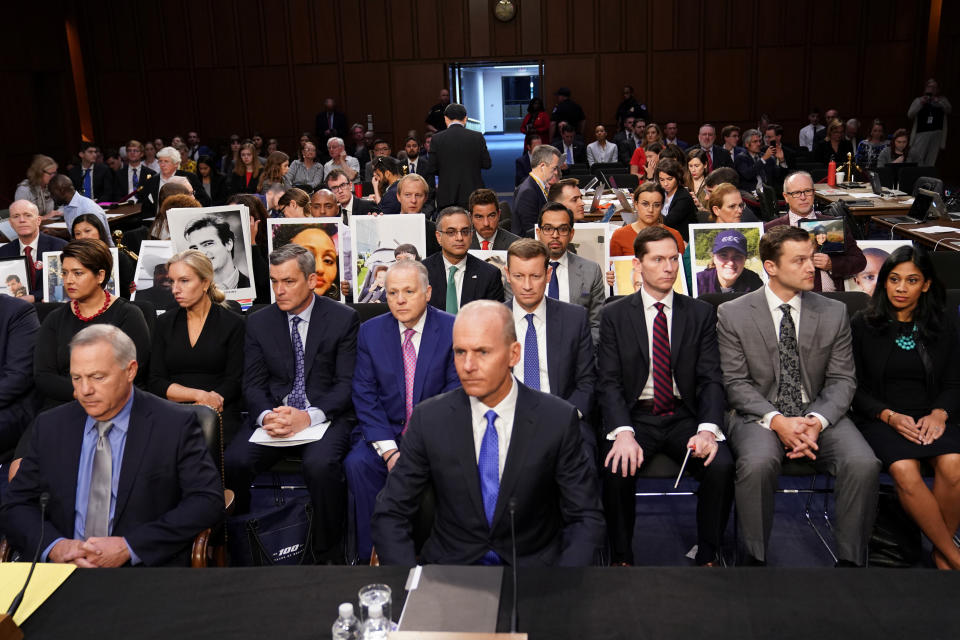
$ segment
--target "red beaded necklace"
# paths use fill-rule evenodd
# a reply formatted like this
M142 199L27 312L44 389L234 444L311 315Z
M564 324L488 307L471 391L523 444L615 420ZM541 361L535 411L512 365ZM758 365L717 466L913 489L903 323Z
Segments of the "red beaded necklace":
M110 304L111 298L110 292L104 289L105 300L101 308L92 315L88 317L83 316L80 312L79 301L75 300L72 303L75 316L83 322L88 322L103 314Z

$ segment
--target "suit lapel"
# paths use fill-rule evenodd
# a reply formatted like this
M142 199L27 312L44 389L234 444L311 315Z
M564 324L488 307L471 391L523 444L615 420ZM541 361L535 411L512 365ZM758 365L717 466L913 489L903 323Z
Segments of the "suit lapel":
M451 422L452 428L447 431L453 445L453 449L461 467L461 474L467 487L467 491L475 509L482 521L486 521L481 490L477 460L476 446L474 441L472 417L469 398L462 389L458 389L455 396L457 401L456 406L451 408Z
M649 349L645 318L645 314L640 293L636 292L631 299L630 303L633 309L629 316L634 328L637 338L637 345L648 371L650 359Z
M819 300L813 295L804 292L801 298L801 309L799 326L797 330L798 334L798 347L800 358L800 365L802 378L809 397L813 399L817 394L810 381L806 364L810 355L811 345L815 344L815 337L818 331L820 318Z
M683 344L686 327L686 314L688 310L686 309L685 302L681 296L675 294L673 298L674 302L674 308L672 312L670 337L671 359L671 368L675 378L679 361L680 349L679 345Z
M501 478L499 492L491 529L495 528L499 520L509 504L509 498L513 495L515 488L523 473L525 460L528 452L534 442L537 428L536 413L539 402L538 397L522 384L515 383L519 386L509 447L507 452L503 474Z
M764 288L748 295L752 296L752 319L759 333L766 345L767 352L770 354L775 375L775 383L779 385L779 372L780 368L779 357L779 343L777 329L774 325L766 299Z
M413 394L413 402L416 403L420 401L428 368L433 361L435 351L439 342L439 327L434 314L428 305L426 312L426 318L420 342L420 347L417 356L417 365L415 371ZM402 388L405 394L405 378L402 377L403 383ZM402 356L400 370L403 371Z
M396 320L391 314L387 314L388 320L382 323L382 329L380 335L382 347L385 351L387 370L395 373L400 397L405 398L406 389L405 372L403 356L403 338L399 331L399 327ZM421 338L421 353L424 342ZM416 394L413 401L416 402Z
M318 349L326 319L326 312L325 305L321 305L321 298L314 293L314 306L308 326L306 343L304 346L304 378L306 379L309 375L315 355Z
M582 265L578 259L573 254L567 253L568 283L570 299L570 303L577 304L583 285Z
M474 268L473 262L474 258L468 254L464 264L464 270L463 281L460 299L458 303L458 309L464 305L476 299L477 279L477 274Z
M144 396L134 389L134 398L132 406L118 484L117 498L114 517L114 531L120 520L141 466L140 462L148 447L153 426L151 414L144 405Z
M76 409L70 417L71 426L62 431L62 446L54 448L58 455L54 466L56 471L63 471L64 473L49 473L51 484L59 479L61 487L56 488L51 487L53 493L64 496L61 517L66 529L60 532L72 537L74 532L78 469L87 414L81 409L79 404L74 404Z
M546 336L544 337L546 344L548 377L551 391L555 394L559 394L561 387L558 377L561 370L559 359L559 349L551 348L551 345L562 345L562 317L555 301L546 297Z

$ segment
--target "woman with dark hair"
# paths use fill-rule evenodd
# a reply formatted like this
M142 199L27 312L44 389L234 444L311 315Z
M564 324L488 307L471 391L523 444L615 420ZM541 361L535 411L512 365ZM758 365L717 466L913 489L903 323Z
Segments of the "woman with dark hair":
M538 97L534 97L529 101L527 112L521 124L521 132L526 133L535 133L539 135L542 144L549 144L549 139L550 119L549 115L544 109L542 100Z
M633 202L634 208L637 213L637 220L614 231L611 237L610 246L610 257L625 256L634 256L633 241L641 230L653 226L663 226L668 230L677 242L680 254L684 252L685 248L684 240L678 231L663 224L662 208L665 195L662 186L652 181L648 181L640 184L633 194Z
M685 185L689 192L694 195L696 203L699 209L703 210L707 210L707 203L709 196L707 195L705 186L708 161L708 155L703 149L696 147L689 150L686 155L686 162L687 170L686 174Z
M230 189L232 193L257 193L261 175L262 169L255 145L250 142L246 142L241 145L234 163Z
M933 544L935 564L942 569L960 569L960 552L952 540L960 524L960 417L960 347L955 313L944 309L945 292L927 251L907 246L896 249L882 265L869 308L856 314L851 323L854 356L856 362L858 385L852 406L859 428L893 479L902 505ZM922 476L921 461L934 468L933 491L928 488Z
M285 153L278 151L273 151L268 156L263 170L259 179L257 193L265 194L270 186L276 183L283 184L284 177L289 169L289 156Z
M221 206L226 202L227 194L227 188L226 179L217 170L215 161L209 156L203 154L197 161L197 172L204 190L210 198L211 202L211 206Z
M919 158L909 144L909 134L906 129L900 128L895 131L891 139L891 143L880 152L877 159L877 167L883 167L888 164L892 164L908 162L914 163L919 162Z
M685 172L680 163L672 158L665 158L658 162L655 172L656 179L665 192L663 211L666 226L671 227L679 231L685 242L689 242L689 224L697 224L697 206L689 192L682 186L685 178Z
M99 218L92 214L81 214L74 219L71 235L75 239L96 239L108 244L108 236ZM123 298L129 299L136 270L136 261L124 252L118 249L118 258L119 277L118 290Z

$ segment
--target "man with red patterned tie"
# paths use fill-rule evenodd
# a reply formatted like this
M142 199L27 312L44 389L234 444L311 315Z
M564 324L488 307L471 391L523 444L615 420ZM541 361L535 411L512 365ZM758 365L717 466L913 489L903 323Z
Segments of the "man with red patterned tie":
M385 287L389 312L364 323L358 333L357 358L352 387L353 401L358 421L352 435L352 447L344 462L348 486L356 504L357 532L357 553L362 563L371 556L370 522L377 496L401 454L397 445L402 441L414 404L460 386L453 359L452 332L455 317L428 304L431 292L426 268L418 261L406 259L394 263L387 271Z
M42 297L43 288L42 277L42 258L45 251L58 251L67 244L64 240L41 232L39 210L35 204L27 200L18 200L11 204L9 210L10 214L9 221L18 237L0 247L0 258L5 258L21 256L25 257L28 270L28 286L29 294L22 299L28 302L39 301Z
M697 564L711 566L721 561L722 537L733 501L734 462L722 432L725 401L716 330L716 314L712 305L674 292L680 258L677 242L664 227L650 227L639 232L634 243L634 267L643 278L638 292L607 305L601 313L597 393L603 417L602 438L606 439L603 478L603 498L611 545L611 563L623 567L633 563L632 540L635 517L635 475L644 463L660 450L680 464L689 450L690 458L687 467L700 482L697 512Z
M725 151L721 145L716 144L716 129L713 125L708 123L701 126L698 133L698 144L693 148L699 148L705 151L707 155L707 166L705 172L707 175L716 168L733 166L733 160L729 153Z
M496 193L490 189L482 188L471 193L468 206L472 223L475 231L471 242L470 249L492 250L507 250L511 244L520 238L515 234L500 227L501 214L499 202Z

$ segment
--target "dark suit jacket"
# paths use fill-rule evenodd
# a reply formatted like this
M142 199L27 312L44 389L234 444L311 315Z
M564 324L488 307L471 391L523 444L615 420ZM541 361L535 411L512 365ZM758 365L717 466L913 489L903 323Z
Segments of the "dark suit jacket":
M314 305L304 347L304 371L306 395L310 406L322 409L330 420L343 416L352 417L351 384L355 369L359 315L351 308L328 298L314 295ZM283 405L283 399L291 392L295 376L294 355L287 314L273 304L248 317L247 322L243 389L252 425L262 412Z
M371 200L367 200L362 198L356 198L354 195L353 202L352 215L367 215L378 211L376 203Z
M125 537L130 547L146 566L187 564L193 539L201 531L214 525L224 514L224 501L221 481L192 409L180 406L134 388L134 398L120 472L112 535ZM74 538L78 465L86 414L81 406L75 401L40 414L37 419L28 451L0 509L0 527L17 549L31 554L36 547L45 548L59 537ZM39 497L44 491L50 494L43 537L39 536Z
M141 218L149 218L155 216L159 207L160 175L158 172L152 178L145 182L140 196L138 194L138 200L141 205ZM187 178L194 190L194 196L200 203L203 207L211 206L211 199L203 188L199 177L193 173L177 170L174 175Z
M64 239L49 235L41 231L38 238L37 249L37 255L33 257L36 262L42 265L42 257L45 252L50 251L60 251L67 243ZM15 257L20 255L21 246L18 237L0 247L0 257ZM38 301L42 299L43 291L43 269L36 269L34 282L29 286L30 292Z
M832 270L828 273L819 269L816 270L815 291L822 291L821 278L825 276L831 276L837 291L844 291L844 280L866 269L866 259L853 236L849 228L845 228L844 239L844 250L842 254L830 254ZM764 224L764 232L775 226L782 225L789 225L789 213ZM817 214L816 220L836 220L834 217Z
M115 176L113 172L106 164L94 163L92 166L92 181L94 193L94 200L100 202L106 202L113 201L115 196ZM76 191L84 195L83 186L83 169L79 162L69 169L69 176L74 185ZM119 196L127 194L125 192Z
M584 451L576 411L568 402L518 384L518 393L511 440L502 477L492 527L488 525L483 506L474 441L469 398L461 388L424 401L415 407L398 461L378 498L371 524L373 540L382 564L417 565L412 537L412 521L419 508L422 494L431 484L436 494L436 513L430 537L423 546L421 557L422 564L476 564L491 547L505 562L510 562L512 547L508 504L515 499L516 547L519 565L589 566L605 535L598 478Z
M722 145L714 144L712 147L713 162L712 169L723 167L733 167L733 161L728 152L724 149ZM701 149L702 147L698 143L690 149ZM711 150L704 149L709 154Z
M635 140L631 138L628 139L625 131L620 131L614 136L612 140L618 147L618 161L624 164L628 164L637 147Z
M594 354L593 341L585 307L546 297L546 325L547 367L551 393L573 404L584 417L589 417L593 404L595 377ZM510 300L505 304L512 309L514 300Z
M437 188L437 210L452 205L467 207L470 193L485 186L480 171L491 167L491 159L484 136L478 132L469 130L462 126L454 125L433 135L428 159L430 176L438 176L439 180ZM427 179L428 185L434 181Z
M841 170L839 165L846 162L848 153L854 153L854 149L849 140L843 139L838 143L838 149L835 153L828 140L824 139L815 145L813 152L814 161L827 164L832 160L838 165L837 170Z
M123 168L118 171L114 174L114 197L118 200L125 197L131 191L128 187L130 172L130 165L124 164ZM157 173L145 165L142 162L138 169L139 171L137 192L134 197L138 197L143 191L143 186Z
M528 153L525 152L515 160L515 187L519 186L528 176L531 170L530 158Z
M353 401L358 421L358 428L365 441L397 440L405 425L405 397L406 392L402 345L403 338L396 319L390 312L362 323L358 334L357 347L357 360L353 381ZM413 393L414 406L421 401L461 386L454 364L452 345L453 316L428 305L418 353Z
M400 204L397 195L397 181L389 185L381 198L380 205L380 211L384 214L400 214Z
M586 147L583 143L576 140L575 139L572 145L573 149L573 159L575 164L583 164L587 163ZM560 151L563 161L566 161L566 156L564 146L562 140L553 146Z
M539 217L540 211L546 203L546 199L539 185L533 177L528 175L526 179L516 189L512 213L511 231L522 237L536 226Z
M664 224L679 231L685 242L689 242L689 225L698 223L697 214L698 208L688 190L681 184L675 193L670 205L669 212L665 215Z
M485 299L500 302L504 302L504 288L500 269L473 256L468 254L466 258L459 308L474 300ZM423 264L427 268L432 289L430 304L441 310L446 310L446 289L448 277L444 265L442 252L437 252L423 260Z
M33 384L33 358L39 324L37 313L33 305L23 300L6 295L0 295L0 453L13 448L33 417L38 403Z
M315 119L315 131L318 139L323 142L326 142L330 136L323 133L330 128L328 116L328 112L323 111L318 113ZM333 113L333 122L334 136L345 138L348 132L346 115L336 109Z
M597 359L598 365L597 393L606 433L620 426L632 426L631 411L647 381L651 364L644 309L640 291L605 305L602 313ZM722 429L725 402L716 327L716 314L711 304L674 293L670 335L671 363L674 379L684 403L699 423L713 423Z
M498 228L494 238L493 244L491 250L507 250L512 243L520 239L519 236L502 228ZM474 231L471 242L470 249L481 249L481 239L478 233Z
M753 191L756 187L756 181L759 174L765 184L773 185L776 178L776 159L772 157L766 161L761 160L759 155L756 159L748 153L743 153L736 157L734 161L734 166L737 171L740 178L740 186L745 189Z

